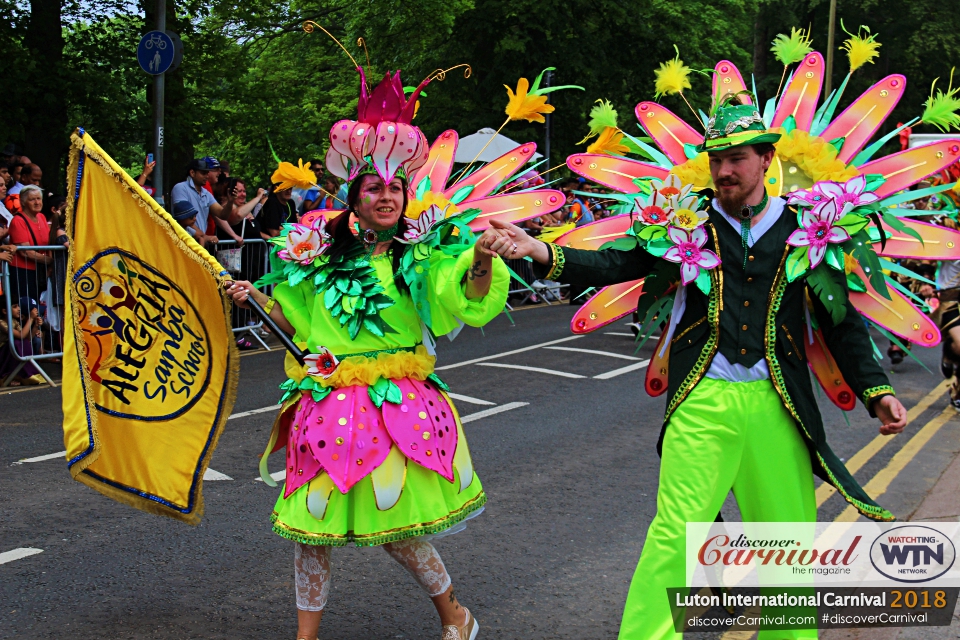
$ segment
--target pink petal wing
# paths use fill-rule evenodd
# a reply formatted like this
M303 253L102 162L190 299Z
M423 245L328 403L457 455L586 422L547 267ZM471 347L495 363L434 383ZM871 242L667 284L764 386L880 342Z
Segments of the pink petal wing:
M813 208L812 213L819 221L832 222L836 219L839 213L837 204L834 199L829 199L821 202Z
M826 246L826 242L821 244L810 244L808 251L808 254L811 265L811 269L816 267L822 260L825 254Z
M341 120L330 129L330 136L331 148L336 150L340 154L345 156L355 164L362 162L366 151L368 137L374 127L365 123L347 120Z
M720 264L720 259L716 254L708 250L702 250L700 260L696 263L701 267L707 269L712 269L716 267Z
M809 202L813 195L812 191L808 190L799 190L793 192L789 194L787 200L787 204L794 204L798 202Z
M801 214L801 226L806 228L818 222L819 218L817 214L817 207L812 208L803 208Z
M421 181L428 177L430 178L431 191L438 193L443 191L452 169L459 138L457 132L449 129L440 135L429 149L427 160L422 169L418 172L415 180L411 181L411 188L415 191Z
M695 281L700 272L700 269L695 263L685 262L681 266L681 280L683 285L687 285Z
M343 180L347 180L351 179L350 172L351 166L349 158L338 152L335 148L331 146L328 151L325 157L325 165L332 174Z
M380 412L370 399L366 386L352 386L335 389L318 404L307 393L301 401L304 411L291 434L288 450L300 459L309 454L322 469L327 471L337 488L344 493L383 462L389 453L391 441ZM295 474L295 487L288 481L285 497L314 476L307 477L307 468L301 476L297 467L291 471L288 463L287 475Z
M690 242L690 236L686 230L676 227L670 226L667 230L669 238L676 244Z
M880 200L880 196L873 192L864 192L859 195L858 200L858 205L869 204Z
M381 178L386 182L391 180L401 165L416 158L421 151L421 134L410 137L406 134L414 132L412 125L407 125L390 122L381 122L377 127L375 133L368 139L369 154L376 169Z
M812 52L806 56L796 69L790 82L784 90L773 119L772 128L780 127L791 114L795 120L797 128L804 131L809 131L814 117L821 91L821 87L824 77L824 60L821 54L817 52Z
M312 409L312 400L305 396L299 402L295 412L292 419L286 444L286 480L283 497L288 498L292 493L311 480L323 470L322 466L310 452L307 444L304 440L304 429L308 422L307 416Z
M382 410L386 427L397 446L406 457L427 469L434 471L449 481L453 482L453 461L457 445L457 429L454 412L445 397L435 385L429 381L422 382L411 379L394 380L404 395L400 406L387 402L383 403Z

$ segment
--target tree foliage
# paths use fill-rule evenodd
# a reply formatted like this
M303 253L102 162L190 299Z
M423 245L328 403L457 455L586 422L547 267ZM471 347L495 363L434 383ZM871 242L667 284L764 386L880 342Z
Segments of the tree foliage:
M827 0L651 0L641 3L618 0L440 0L352 2L345 0L167 0L167 28L181 34L185 47L184 64L166 78L166 186L181 178L183 165L196 154L229 158L235 173L263 185L274 164L270 146L284 159L323 157L331 123L355 115L359 79L353 64L339 47L319 30L305 34L302 21L312 19L328 29L366 70L372 85L388 70L403 69L404 85L414 85L435 70L469 62L474 73L466 80L457 70L429 87L416 120L430 138L451 127L464 135L501 124L507 96L503 84L515 85L518 77L534 78L545 66L557 67L554 83L583 85L587 91L562 91L550 95L557 109L552 118L553 165L582 148L576 145L586 132L589 111L597 97L611 100L620 113L620 126L629 133L639 133L632 110L638 101L653 99L654 68L674 55L674 44L688 67L709 70L723 57L737 63L747 80L753 71L762 100L776 92L782 69L769 50L772 39L794 26L810 27L815 50L826 52ZM152 81L138 68L134 52L140 35L155 25L155 1L141 0L138 14L122 0L0 0L0 52L17 70L2 97L4 142L16 142L30 157L44 158L47 186L60 192L70 130L83 125L124 165L136 171L152 144ZM882 44L879 59L853 74L842 107L887 73L904 73L908 78L907 92L886 127L919 114L934 77L946 78L960 58L960 15L931 0L849 0L839 5L838 16L850 32L866 23ZM695 73L686 96L697 110L709 107L710 78ZM503 133L518 140L543 142L544 126L510 122ZM694 118L679 96L666 96L661 101L690 122ZM838 86L847 72L846 58L836 51L833 84ZM836 46L846 37L838 27Z

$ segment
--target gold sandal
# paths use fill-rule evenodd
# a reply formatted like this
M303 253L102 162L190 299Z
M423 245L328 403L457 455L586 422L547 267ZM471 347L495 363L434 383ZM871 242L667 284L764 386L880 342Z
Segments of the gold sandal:
M465 619L463 626L451 625L444 625L443 627L441 640L475 640L479 630L479 624L466 607L464 607Z

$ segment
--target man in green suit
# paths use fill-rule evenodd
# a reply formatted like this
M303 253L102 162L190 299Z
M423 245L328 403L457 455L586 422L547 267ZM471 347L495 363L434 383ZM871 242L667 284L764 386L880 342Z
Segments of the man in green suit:
M784 273L788 237L799 228L796 216L785 210L784 200L767 196L763 176L773 160L779 133L768 131L755 107L734 102L718 108L697 151L707 151L715 190L708 213L706 249L720 256L721 266L711 271L709 294L694 286L684 288L685 303L674 305L675 330L669 347L668 402L660 439L661 463L656 515L650 527L626 602L619 638L632 640L677 638L665 589L685 586L686 522L713 522L728 492L733 489L744 522L816 522L813 472L830 484L863 515L884 522L895 518L867 495L828 446L802 348L808 285L802 277L788 283ZM502 236L486 248L507 258L532 257L537 276L578 286L604 286L646 277L661 260L644 249L591 251L557 247L535 240L513 225L492 222ZM868 332L860 316L847 299L845 319L835 323L817 295L810 295L812 310L843 375L870 413L881 421L881 434L898 434L906 425L906 412L875 359ZM816 638L816 628L760 633L760 639ZM846 295L843 272L828 270Z

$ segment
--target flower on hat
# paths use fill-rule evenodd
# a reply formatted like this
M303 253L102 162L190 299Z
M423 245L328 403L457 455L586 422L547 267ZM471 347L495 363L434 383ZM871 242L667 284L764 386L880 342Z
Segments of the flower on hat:
M707 240L707 231L701 226L690 230L674 227L668 228L668 236L675 243L663 255L664 259L681 265L681 282L685 286L696 280L702 269L712 269L720 265L720 259L714 252L702 248Z
M832 199L823 200L811 209L804 209L800 222L801 228L793 232L787 239L787 244L797 247L807 246L811 270L815 268L824 258L828 244L837 244L850 240L850 235L844 228L833 225L842 215L837 201Z
M271 176L271 182L279 184L276 189L281 191L295 187L306 189L315 186L316 176L308 165L304 165L301 157L298 167L288 162L280 162L277 169Z
M325 229L326 220L319 216L310 226L298 224L291 225L286 237L285 248L278 251L278 257L286 261L297 262L303 265L308 265L316 258L324 253L331 245L331 240Z
M799 190L790 194L788 198L788 204L795 204L800 203L814 206L830 199L834 199L840 210L838 218L844 215L857 207L879 201L880 197L874 192L865 191L866 183L866 176L859 175L842 184L831 181L822 181L815 184L808 190Z
M320 347L319 353L311 353L304 356L304 363L307 367L306 374L312 376L318 376L326 379L333 375L339 363L334 354L327 347Z

